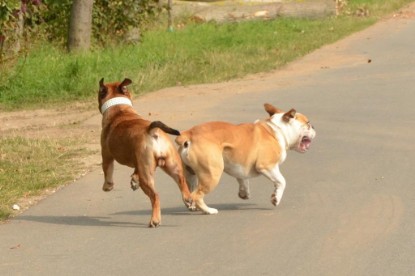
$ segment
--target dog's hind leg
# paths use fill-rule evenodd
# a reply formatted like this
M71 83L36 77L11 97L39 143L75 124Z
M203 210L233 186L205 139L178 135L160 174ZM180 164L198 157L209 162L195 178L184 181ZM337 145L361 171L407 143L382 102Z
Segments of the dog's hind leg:
M249 181L248 179L241 179L237 178L237 180L239 184L239 191L238 196L242 199L246 200L250 198L250 194Z
M140 172L139 176L140 176L139 182L140 186L143 191L150 199L152 207L152 214L151 219L149 223L149 227L156 227L160 225L161 223L161 217L160 202L158 193L155 190L154 184L154 180L151 176L150 172L147 172L143 174ZM152 173L154 174L154 170Z
M197 188L198 184L198 182L197 177L195 173L191 167L184 164L183 163L184 167L184 172L185 176L190 192L192 192Z
M174 151L166 158L164 158L165 162L161 168L171 177L172 177L177 184L180 190L182 195L182 199L184 203L189 210L193 210L194 208L192 201L191 195L183 171L183 167L182 163L177 160L180 160L178 154Z
M223 171L223 162L221 167L211 167L208 172L197 173L198 181L198 185L196 189L192 194L193 201L195 202L196 207L202 211L207 214L217 214L218 210L214 208L211 208L206 205L204 201L204 195L209 193L211 191L218 185L221 175Z
M114 160L112 157L106 156L105 157L103 153L103 158L102 167L104 174L104 183L102 189L107 192L112 190L114 186L113 178L114 164Z
M206 204L204 201L204 195L208 193L208 192L205 191L199 186L197 190L192 193L192 197L195 204L196 208L202 211L206 214L212 215L213 214L217 214L218 212L218 210L214 208L212 208L206 205Z
M188 166L184 164L183 163L184 169L184 173L187 184L189 189L191 193L197 189L198 183L197 177L194 171ZM187 208L191 211L196 211L197 209L194 201L191 198L191 205Z

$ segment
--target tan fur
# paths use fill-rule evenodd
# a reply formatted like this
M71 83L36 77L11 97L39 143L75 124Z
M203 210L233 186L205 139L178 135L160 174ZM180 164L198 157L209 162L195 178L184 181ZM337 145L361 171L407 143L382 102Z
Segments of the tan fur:
M249 178L262 174L268 178L274 183L275 187L271 200L274 205L279 205L285 185L285 180L279 171L279 166L284 160L288 149L299 147L302 137L310 136L310 141L314 138L315 134L314 130L306 117L292 109L286 113L269 104L265 104L265 109L271 117L264 121L236 125L224 122L210 122L199 125L181 133L181 136L176 138L176 142L179 146L179 152L183 161L187 168L187 175L193 190L192 198L197 208L209 214L216 214L217 210L209 207L204 203L203 196L215 188L218 183L223 171L235 177L239 183L239 196L243 199L249 198ZM295 136L291 133L293 128Z
M156 168L160 167L169 175L173 178L178 185L182 195L183 200L187 206L190 206L191 199L189 190L183 174L183 170L179 155L167 134L157 126L166 126L159 121L156 127L152 126L150 121L146 120L136 113L132 106L120 104L111 107L103 113L101 138L102 162L105 179L103 186L103 191L111 191L114 186L113 178L114 160L121 164L134 168L134 172L131 176L131 188L134 190L141 186L144 193L150 198L152 207L152 215L149 224L150 227L157 227L161 222L161 216L159 196L155 189L154 176ZM126 86L132 82L126 78L123 82L108 83L104 85L103 80L100 81L100 89L98 95L99 108L101 109L102 105L109 100L116 97L124 97L131 100L131 96Z

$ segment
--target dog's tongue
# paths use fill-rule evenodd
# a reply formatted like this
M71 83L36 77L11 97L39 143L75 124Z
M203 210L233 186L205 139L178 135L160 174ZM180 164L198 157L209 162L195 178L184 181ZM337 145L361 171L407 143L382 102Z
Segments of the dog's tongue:
M308 150L311 144L311 139L310 139L307 137L303 137L301 142L301 146L304 150Z

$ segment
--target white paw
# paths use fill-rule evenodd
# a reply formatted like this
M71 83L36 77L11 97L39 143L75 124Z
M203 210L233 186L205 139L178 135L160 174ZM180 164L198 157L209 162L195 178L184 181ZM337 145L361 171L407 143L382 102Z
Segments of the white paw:
M189 205L188 210L192 212L199 210L195 207L197 206L190 206Z
M275 193L273 193L271 197L271 202L274 206L278 206L281 200L281 196L279 199Z
M206 208L208 209L204 211L205 213L210 215L217 214L218 214L218 210L214 208Z
M197 211L197 208L194 202L191 202L193 203L187 206L188 208L188 210L193 211L191 212L196 211Z

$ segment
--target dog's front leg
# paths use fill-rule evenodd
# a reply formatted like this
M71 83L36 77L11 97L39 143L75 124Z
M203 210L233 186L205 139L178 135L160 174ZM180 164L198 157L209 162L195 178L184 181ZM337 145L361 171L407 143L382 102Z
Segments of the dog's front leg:
M114 164L114 159L110 157L104 157L103 155L103 161L102 166L104 174L104 183L102 189L107 192L112 190L114 186L113 178Z
M281 173L277 164L275 167L270 170L261 170L261 173L273 182L275 188L274 192L271 197L271 203L275 206L279 205L281 201L286 185L286 183L285 179Z
M238 178L237 180L239 184L239 191L238 196L242 199L246 200L250 198L250 193L249 180L247 179L240 179Z

